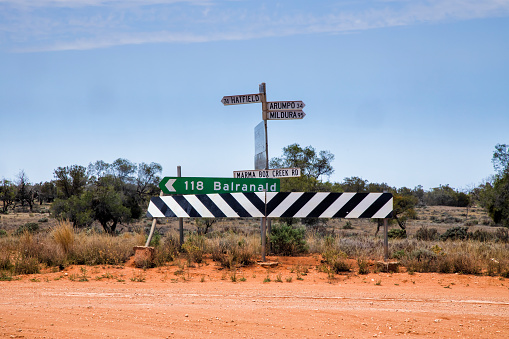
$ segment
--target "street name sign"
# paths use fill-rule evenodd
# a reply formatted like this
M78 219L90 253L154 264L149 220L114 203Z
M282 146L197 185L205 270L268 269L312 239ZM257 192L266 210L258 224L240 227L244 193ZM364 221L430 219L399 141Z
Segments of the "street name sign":
M280 180L272 178L259 179L249 178L251 179L227 178L195 177L165 177L159 184L160 189L166 194L201 194L224 193L250 193L267 191L268 192L280 192Z
M301 177L301 168L282 168L284 169L252 170L234 171L233 174L234 178L280 178L297 177Z
M301 110L295 110L293 111L269 111L267 114L267 120L287 120L302 119L304 118L306 114Z
M270 111L291 110L300 110L305 107L305 104L301 101L275 101L273 102L267 102L267 110Z
M262 95L258 93L258 94L235 95L231 96L224 96L221 101L224 105L231 105L244 104L257 103L261 103L262 101Z

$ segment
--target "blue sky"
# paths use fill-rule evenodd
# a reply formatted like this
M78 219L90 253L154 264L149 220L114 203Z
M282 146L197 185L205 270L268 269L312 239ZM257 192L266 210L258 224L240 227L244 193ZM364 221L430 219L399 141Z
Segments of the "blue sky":
M232 177L232 171L254 169L254 128L261 120L261 104L222 106L222 96L256 93L261 82L266 82L268 101L304 100L306 117L297 121L268 121L269 157L280 156L283 147L295 143L334 153L332 182L353 176L398 187L423 185L426 190L446 183L459 190L473 187L494 173L491 160L495 144L509 142L509 0L368 0L346 1L91 0L0 0L0 177L13 180L23 169L32 183L51 180L56 167L125 158L135 162L159 162L163 167L163 175L174 176L180 164L184 176Z

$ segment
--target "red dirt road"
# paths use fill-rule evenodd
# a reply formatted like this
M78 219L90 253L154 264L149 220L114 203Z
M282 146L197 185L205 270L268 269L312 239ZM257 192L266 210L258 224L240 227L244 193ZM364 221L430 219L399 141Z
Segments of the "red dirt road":
M308 273L297 280L295 263L300 259L282 259L283 263L269 271L259 266L236 271L237 282L232 282L232 272L218 269L214 264L187 269L176 275L181 268L174 266L143 271L128 267L72 267L62 272L23 276L21 280L0 282L0 337L16 338L246 338L279 337L306 338L329 337L354 338L389 338L402 336L444 338L509 338L509 280L497 277L433 274L382 273L338 275L332 281L310 264ZM270 282L263 282L269 276Z

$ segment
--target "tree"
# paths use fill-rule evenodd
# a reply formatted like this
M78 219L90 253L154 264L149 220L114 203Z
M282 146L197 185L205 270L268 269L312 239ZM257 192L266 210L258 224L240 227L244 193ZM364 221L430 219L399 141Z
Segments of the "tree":
M17 189L16 200L20 202L21 206L25 206L25 202L28 205L31 212L33 210L33 206L35 199L35 191L33 187L29 182L28 176L26 174L23 169L18 174L16 183Z
M6 179L1 180L0 193L0 199L2 202L2 213L7 213L8 210L10 206L14 206L17 193L16 186L10 181Z
M72 196L76 195L80 195L84 190L88 180L85 167L77 165L70 166L64 167L59 167L54 171L55 181L58 196L66 199Z
M348 177L344 179L343 183L341 183L342 189L343 187L344 192L354 192L356 193L369 192L368 184L368 180L365 180L359 177Z
M127 223L142 216L149 196L157 194L157 186L160 180L158 175L162 170L161 165L154 163L138 165L120 157L111 164L101 161L89 164L88 170L81 166L59 167L55 172L57 186L61 192L60 197L53 203L52 212L58 218L66 218L72 221L75 226L82 227L91 225L93 221L98 221L106 233L115 234L120 223Z
M498 144L495 146L495 150L493 154L492 161L495 171L497 171L499 175L501 175L509 172L509 145L505 144Z
M492 163L497 174L494 176L484 184L480 185L479 198L481 205L485 208L492 219L496 223L502 223L504 226L509 227L509 146L505 144L496 144L492 159Z
M323 175L330 176L334 171L331 163L334 159L334 155L328 151L321 151L317 154L316 150L311 145L304 148L301 147L296 143L283 148L283 154L281 158L276 157L271 159L270 164L270 168L301 168L303 175L317 179Z
M159 189L158 185L161 180L159 175L162 171L162 167L160 164L152 162L151 164L141 163L138 167L137 177L136 180L136 191L138 196L140 200L142 200L149 196L157 195Z

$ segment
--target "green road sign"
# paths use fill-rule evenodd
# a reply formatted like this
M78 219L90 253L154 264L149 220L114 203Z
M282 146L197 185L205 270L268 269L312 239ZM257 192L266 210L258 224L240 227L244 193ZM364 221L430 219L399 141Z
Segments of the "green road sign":
M200 194L223 193L261 192L265 191L270 192L280 192L280 179L238 178L221 178L199 177L165 177L159 184L160 189L166 194Z

